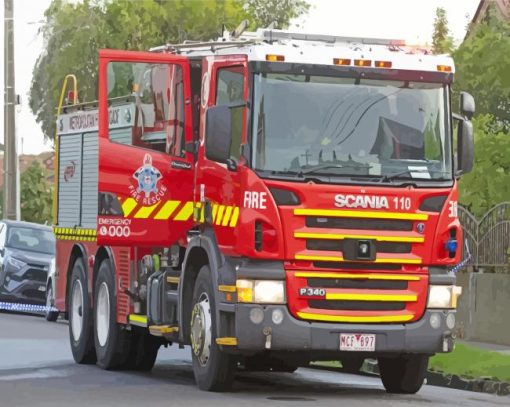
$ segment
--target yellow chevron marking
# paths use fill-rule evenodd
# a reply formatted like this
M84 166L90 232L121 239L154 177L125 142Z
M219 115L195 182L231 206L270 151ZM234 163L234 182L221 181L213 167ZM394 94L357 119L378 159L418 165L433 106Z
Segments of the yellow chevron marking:
M178 213L173 220L178 221L186 221L192 216L193 212L194 203L190 201L188 201Z
M409 321L413 319L413 315L406 314L404 315L395 315L373 316L355 316L333 315L325 315L309 313L299 312L297 314L300 318L308 320L312 320L332 322L364 322L368 323L391 322L404 322Z
M221 225L224 226L228 226L228 223L230 219L233 208L232 206L227 206L226 209L226 211L224 215L223 220Z
M215 221L216 225L220 225L223 218L223 216L225 209L225 205L220 205L218 211Z
M168 200L157 213L154 217L154 219L161 220L165 220L169 219L172 214L179 205L181 201Z
M411 213L389 212L365 211L343 210L302 209L294 209L294 215L309 216L339 217L360 218L383 219L417 220L423 221L428 219L428 214Z
M137 205L137 202L132 198L127 198L122 204L122 208L124 216L127 217Z
M213 223L214 223L218 209L219 205L213 204L212 207L212 219Z
M392 242L399 242L420 243L424 243L424 237L410 237L390 236L368 235L344 234L315 233L299 232L294 232L294 238L324 239L329 239L333 240L338 239L371 239L379 241Z
M138 210L134 216L134 218L138 218L145 219L149 217L154 210L158 207L160 203L159 202L154 205L146 207L142 207Z
M323 278L327 279L331 278L338 279L357 279L380 280L407 281L420 281L420 276L400 275L374 274L356 274L329 272L296 272L294 277L307 278Z
M236 227L239 216L239 207L235 206L231 217L229 226L232 227Z
M326 300L335 300L358 301L374 301L389 302L393 301L402 302L417 302L417 295L389 295L377 294L355 293L332 293L326 292Z

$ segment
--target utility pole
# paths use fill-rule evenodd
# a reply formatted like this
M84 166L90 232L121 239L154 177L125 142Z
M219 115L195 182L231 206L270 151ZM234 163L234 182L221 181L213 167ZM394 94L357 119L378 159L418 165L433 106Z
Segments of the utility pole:
M15 111L16 99L15 88L14 65L14 25L13 0L4 0L4 39L5 43L4 52L4 142L5 146L4 153L4 190L3 213L4 218L9 219L17 219L17 198L18 194L17 175L18 162L15 129Z

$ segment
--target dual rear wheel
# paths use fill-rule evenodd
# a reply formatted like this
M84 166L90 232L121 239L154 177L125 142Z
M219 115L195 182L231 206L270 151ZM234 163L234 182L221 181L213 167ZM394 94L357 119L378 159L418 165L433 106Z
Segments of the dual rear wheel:
M108 370L119 369L128 369L142 371L152 370L161 343L159 339L151 336L127 331L116 322L116 292L114 271L110 260L106 259L101 262L94 286L93 294L94 307L91 307L87 286L85 268L82 257L75 261L71 277L69 304L69 325L71 346L73 357L77 363L85 364L96 363L104 369Z

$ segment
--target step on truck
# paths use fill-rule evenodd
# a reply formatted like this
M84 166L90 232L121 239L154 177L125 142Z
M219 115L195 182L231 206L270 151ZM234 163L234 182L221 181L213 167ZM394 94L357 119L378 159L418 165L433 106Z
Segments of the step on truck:
M194 375L199 389L214 391L229 389L237 369L291 372L314 361L339 360L346 371L357 371L366 358L377 358L383 384L388 392L415 393L422 387L430 355L453 350L456 302L459 295L454 272L461 259L463 237L457 214L458 178L472 168L474 99L467 93L460 93L460 114L451 113L454 63L447 55L434 55L400 41L301 34L262 28L256 32L225 33L218 41L163 45L146 52L107 50L99 51L98 102L80 103L74 89L57 117L55 226L57 240L56 307L69 321L69 337L76 363L96 363L105 369L151 370L161 345L190 345Z

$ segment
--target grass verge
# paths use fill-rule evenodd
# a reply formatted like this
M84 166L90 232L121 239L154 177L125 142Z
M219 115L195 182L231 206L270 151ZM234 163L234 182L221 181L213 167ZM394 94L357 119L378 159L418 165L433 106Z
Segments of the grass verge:
M456 344L455 350L447 354L438 354L431 358L429 364L429 370L440 372L447 374L453 374L469 378L474 378L489 377L499 381L510 382L510 355L505 355L500 353L479 348L463 344Z

